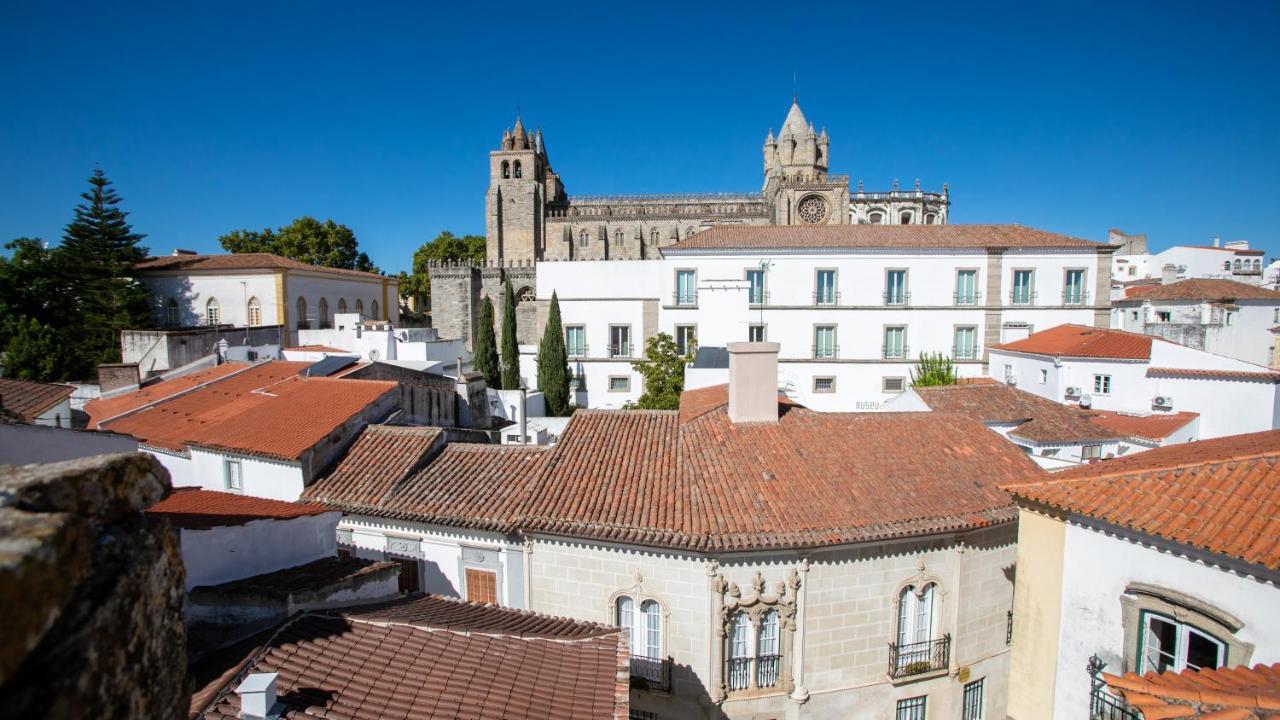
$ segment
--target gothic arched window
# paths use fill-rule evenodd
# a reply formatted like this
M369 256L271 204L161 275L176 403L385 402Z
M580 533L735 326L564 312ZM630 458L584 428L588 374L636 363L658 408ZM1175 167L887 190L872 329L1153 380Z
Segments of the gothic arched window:
M318 307L318 324L320 329L326 329L330 327L329 318L329 308L327 300L323 297L319 300Z
M218 325L220 321L220 307L216 298L210 298L206 304L206 324L211 325Z
M615 230L614 236L614 240L620 249L624 239L624 231L620 228Z
M522 166L521 161L517 160L513 162L513 178L522 178Z
M262 319L261 304L257 297L253 297L248 301L247 310L247 315L248 325L253 326L258 326L262 324Z
M165 308L165 324L168 326L176 326L180 325L180 315L178 303L175 298L169 298L166 303Z
M371 315L372 319L377 320L383 319L380 313L379 309L379 305L376 299L371 302Z
M301 296L299 296L296 303L297 317L297 329L308 329L310 326L307 315L307 304L305 298Z
M501 165L501 177L505 179L510 178L510 166L509 162L504 160Z
M348 313L347 304L344 298L340 298L337 305L337 313L343 314Z
M913 214L910 212L902 212L900 215L900 224L905 225L911 224L913 219Z
M579 236L579 247L584 248L589 247L590 237L588 231L584 229L580 231Z
M925 224L931 225L936 223L937 217L935 214L931 213L925 215Z
M360 315L363 320L364 312L364 305L362 299L358 299L355 301L355 305L354 309L356 313Z
M882 224L884 220L884 215L880 212L873 212L869 214L868 219L870 224Z
M660 234L658 228L652 228L650 235L651 243L656 246L660 241Z

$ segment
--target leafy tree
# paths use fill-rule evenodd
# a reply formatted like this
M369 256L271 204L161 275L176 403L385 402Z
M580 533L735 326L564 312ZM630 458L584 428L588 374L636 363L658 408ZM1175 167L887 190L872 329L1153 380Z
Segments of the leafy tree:
M627 406L642 409L678 409L681 394L684 387L684 370L693 361L695 350L691 342L684 355L679 354L674 339L668 333L658 333L646 341L644 359L631 363L632 368L643 377L644 392L637 402Z
M17 320L14 332L5 347L4 371L7 377L36 381L53 381L79 379L70 373L77 366L70 346L65 341L65 335L33 318L28 317Z
M516 335L516 322L514 293L509 278L504 283L503 313L501 345L502 363L502 388L507 389L518 389L520 385L520 375L518 347Z
M952 385L957 384L957 378L952 360L948 357L940 353L931 354L921 353L915 367L911 372L911 386L929 386Z
M494 326L495 317L493 305L489 297L485 296L481 305L480 315L474 339L474 368L483 375L488 386L495 389L501 389L501 378Z
M483 262L486 257L486 242L483 236L467 235L459 237L448 231L443 231L432 240L420 246L414 253L411 274L401 274L399 287L401 296L426 298L430 296L429 265L433 262L464 261Z
M304 216L275 231L268 228L261 231L235 230L218 238L224 250L234 253L271 253L309 264L327 267L379 272L366 253L359 251L357 238L352 230L329 219L322 222L309 216Z
M538 387L544 394L547 412L550 416L562 416L569 412L570 378L560 310L557 294L553 290L548 318L538 355Z
M11 253L8 257L0 256L0 348L4 348L17 329L19 324L27 318L36 318L49 323L66 318L55 318L62 308L56 301L63 296L59 289L58 275L53 265L53 254L39 238L16 238L3 247Z

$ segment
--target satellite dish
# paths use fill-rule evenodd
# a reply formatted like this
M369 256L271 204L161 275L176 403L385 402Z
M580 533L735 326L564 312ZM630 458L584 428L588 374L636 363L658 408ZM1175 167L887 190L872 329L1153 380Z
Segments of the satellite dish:
M377 349L372 349L368 352L368 356L370 360L375 362L379 360L380 354Z

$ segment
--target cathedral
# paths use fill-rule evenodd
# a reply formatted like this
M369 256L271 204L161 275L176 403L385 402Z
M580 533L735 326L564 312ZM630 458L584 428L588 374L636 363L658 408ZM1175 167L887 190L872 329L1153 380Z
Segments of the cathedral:
M660 249L711 225L736 224L766 225L875 224L946 224L950 198L945 184L941 193L921 191L918 182L913 190L899 190L896 180L888 192L864 192L861 182L851 191L848 175L829 173L829 138L825 129L817 132L794 100L777 135L770 131L763 145L763 187L759 193L708 193L595 196L570 196L560 176L552 169L541 131L529 132L520 119L503 135L498 149L490 152L490 180L486 203L487 254L490 261L515 262L555 260L645 259L658 257Z

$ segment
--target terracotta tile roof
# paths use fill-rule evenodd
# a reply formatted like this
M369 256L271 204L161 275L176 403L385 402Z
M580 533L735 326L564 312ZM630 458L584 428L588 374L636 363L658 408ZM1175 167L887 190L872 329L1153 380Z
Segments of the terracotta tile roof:
M1147 369L1146 375L1149 377L1166 376L1200 378L1265 382L1270 383L1280 383L1280 372L1268 371L1259 367L1259 371L1242 371L1154 367Z
M357 505L364 505L386 499L395 486L418 471L443 448L445 441L444 429L436 427L404 427L384 425L368 425L348 450L344 458L327 477L308 488L303 497L324 497L330 500Z
M373 622L421 625L436 628L508 635L531 638L580 639L611 634L618 629L612 626L564 617L470 601L438 595L427 595L410 601L400 599L367 605L344 611L329 611L330 614L351 615Z
M88 428L97 428L100 422L167 398L171 398L211 382L248 369L252 366L245 363L228 362L215 367L197 371L145 386L136 391L128 392L89 401L85 406L85 411L90 417Z
M1122 434L1091 422L1086 414L1078 410L1004 384L965 384L948 386L915 387L911 388L933 411L963 415L985 423L1019 423L1008 434L1034 442L1065 443L1121 439Z
M299 377L297 373L311 364L304 362L273 361L263 363L125 416L99 424L100 428L133 436L147 446L179 451L190 445L235 451L294 461L345 422L398 387L396 382Z
M379 517L503 531L522 530L647 545L720 551L841 544L973 528L1012 520L1013 508L998 482L1031 481L1045 474L1026 454L973 419L941 413L819 413L783 401L778 424L734 424L728 420L726 385L686 392L680 411L578 411L553 449L450 445L421 471L396 486L376 503L353 504L322 481L307 490L305 497L351 512ZM370 493L348 490L354 497L367 498Z
M345 353L352 352L345 350L323 345L303 345L305 346L287 347L282 349L286 351L311 352L322 352Z
M586 635L573 621L563 621L563 631L546 637L523 636L503 626L522 623L525 612L485 605L470 618L477 626L469 626L455 607L444 611L446 623L435 625L436 607L449 602L430 596L408 602L396 613L403 617L420 616L411 621L361 614L358 610L340 614L306 612L285 624L234 673L228 673L194 696L193 719L238 720L240 707L235 689L248 673L277 672L277 699L285 706L281 718L329 717L350 720L455 720L462 717L482 719L621 720L627 717L629 702L629 655L621 631L593 625Z
M334 268L312 265L269 253L238 253L240 254L181 255L152 257L133 266L138 271L224 271L274 269L296 270L380 280L393 279L378 274L355 270Z
M1147 296L1161 286L1158 284L1145 284L1127 287L1125 291L1124 299L1142 298Z
M1275 430L1174 445L1063 471L1044 481L1004 487L1023 501L1089 517L1268 568L1280 571L1280 431Z
M1100 248L1109 246L1087 240L1017 225L866 225L847 225L801 226L750 226L734 225L714 226L662 249L663 253L712 249L777 249L932 248L981 248L996 247L1035 248Z
M1216 250L1226 252L1230 252L1239 255L1263 255L1266 253L1262 250L1252 249L1242 249L1213 246L1185 245L1175 246L1180 247L1194 249L1199 249Z
M1119 676L1104 673L1102 677L1111 691L1123 696L1131 706L1142 711L1143 717L1152 720L1159 718L1184 718L1208 720L1273 720L1280 717L1280 663L1269 665L1243 666L1178 672L1148 673L1142 677L1132 672Z
M1070 324L1065 324L1034 333L1022 340L990 345L991 349L1061 357L1120 359L1150 359L1152 336L1117 330Z
M33 423L40 414L62 402L73 393L74 387L68 385L36 382L6 378L0 378L0 407L29 423ZM70 418L66 418L67 424L70 425Z
M176 488L170 496L150 507L146 512L166 516L174 527L186 529L206 529L214 527L243 525L256 520L285 520L298 517L322 514L332 510L318 504L289 502L190 487Z
M1123 300L1117 300L1116 304L1124 304L1132 301L1145 300L1232 302L1238 300L1252 299L1271 300L1280 303L1280 292L1269 290L1258 286L1225 279L1199 278L1191 278L1172 283L1131 289ZM1139 290L1137 296L1131 291Z
M1184 412L1142 415L1135 415L1111 411L1090 410L1087 414L1091 422L1126 436L1151 441L1159 441L1168 437L1200 416L1196 412Z

